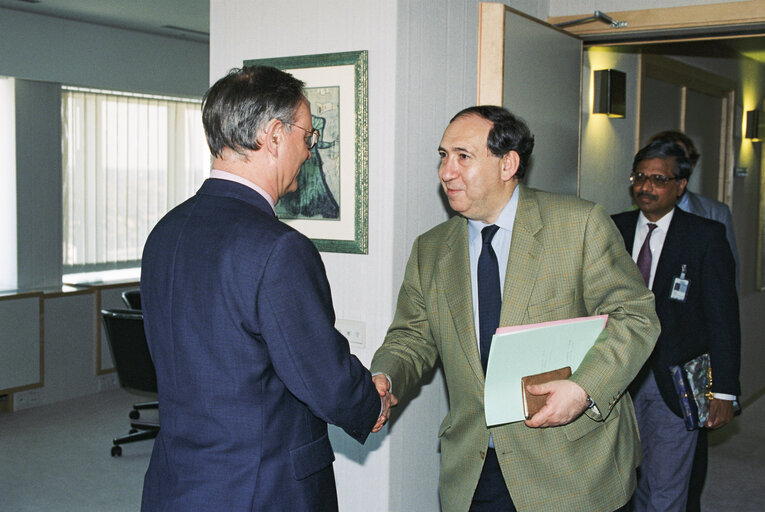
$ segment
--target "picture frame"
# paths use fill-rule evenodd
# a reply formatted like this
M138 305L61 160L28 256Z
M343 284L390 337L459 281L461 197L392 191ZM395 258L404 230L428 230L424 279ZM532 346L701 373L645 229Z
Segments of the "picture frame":
M279 218L310 238L320 251L363 254L368 254L368 55L366 50L345 52L245 60L244 66L260 65L276 67L288 72L306 83L306 96L311 103L312 123L321 133L319 141L312 151L312 156L304 163L298 178L298 190L279 199L276 208Z

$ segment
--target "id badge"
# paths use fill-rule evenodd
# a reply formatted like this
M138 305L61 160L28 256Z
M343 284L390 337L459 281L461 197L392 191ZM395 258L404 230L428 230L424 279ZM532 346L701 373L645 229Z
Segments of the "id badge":
M671 291L670 295L670 299L682 302L686 301L688 286L689 288L689 282L686 278L686 265L682 264L681 273L679 277L675 277L673 282Z

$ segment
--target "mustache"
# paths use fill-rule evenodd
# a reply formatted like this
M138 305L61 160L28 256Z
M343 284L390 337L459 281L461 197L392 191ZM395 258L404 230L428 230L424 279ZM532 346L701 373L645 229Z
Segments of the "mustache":
M636 198L646 197L652 200L657 200L659 196L645 192L637 192L636 194Z

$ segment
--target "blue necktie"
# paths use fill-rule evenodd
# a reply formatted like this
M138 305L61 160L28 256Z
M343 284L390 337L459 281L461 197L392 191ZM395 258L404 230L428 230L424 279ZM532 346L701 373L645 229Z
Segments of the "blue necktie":
M478 261L477 278L481 360L484 371L486 370L491 343L493 335L499 325L499 321L501 305L501 294L498 263L496 255L492 247L491 242L499 227L495 225L485 226L481 232L483 241L482 249Z

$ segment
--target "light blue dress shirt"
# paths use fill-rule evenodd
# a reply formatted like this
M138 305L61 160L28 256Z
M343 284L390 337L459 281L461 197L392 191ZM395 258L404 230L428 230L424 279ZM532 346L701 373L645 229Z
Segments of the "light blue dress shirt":
M515 218L518 206L519 189L517 186L510 199L501 212L494 225L500 226L492 240L491 244L497 257L498 262L501 293L503 293L510 247ZM481 232L483 228L489 225L477 220L468 220L468 225L470 269L474 322L474 326L477 340L479 336L478 289L477 282L477 267L482 247L482 239ZM480 340L478 340L479 347L480 351Z
M519 187L517 187L497 219L493 224L499 227L491 242L492 247L497 257L501 287L501 295L504 291L504 286L514 223L518 207ZM481 232L483 228L489 225L480 221L468 219L468 234L471 284L474 320L474 326L480 354L480 349L477 272L478 261L483 245ZM494 448L493 439L490 435L489 447Z

